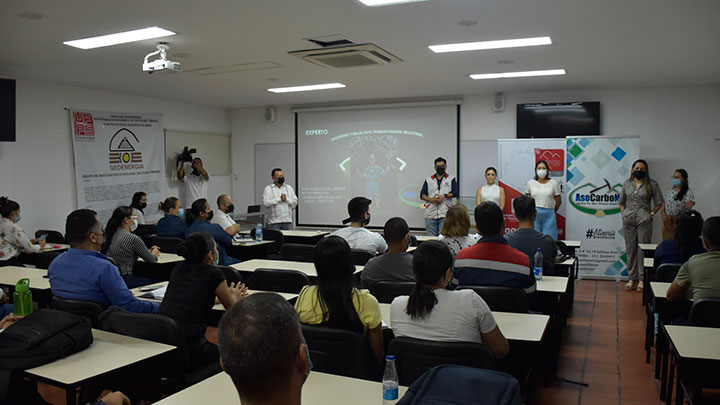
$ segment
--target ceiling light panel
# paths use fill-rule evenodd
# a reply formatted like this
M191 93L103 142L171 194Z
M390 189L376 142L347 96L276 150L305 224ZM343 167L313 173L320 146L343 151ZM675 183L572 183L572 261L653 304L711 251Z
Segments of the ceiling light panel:
M394 5L399 4L419 2L427 1L429 0L358 0L362 3L367 6L373 7L382 6Z
M81 39L62 42L63 44L82 49L90 49L121 44L175 35L177 33L158 27L149 27L147 28L100 36Z
M330 89L345 88L346 86L341 83L328 83L324 84L308 85L302 86L298 86L278 88L273 88L267 89L267 91L275 93L301 92L304 91L325 90Z
M550 37L544 36L546 37L539 37L489 41L434 45L428 47L435 53L442 53L497 49L534 46L549 45L553 43Z
M473 74L468 77L476 80L487 79L512 78L523 77L544 76L561 75L565 75L566 73L565 69L554 69L550 70L525 71L513 72L494 73L478 74Z

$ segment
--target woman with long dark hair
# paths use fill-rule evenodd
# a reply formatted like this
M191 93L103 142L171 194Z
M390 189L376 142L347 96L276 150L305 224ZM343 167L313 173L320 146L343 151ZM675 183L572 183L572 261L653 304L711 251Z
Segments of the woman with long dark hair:
M662 233L663 240L672 238L675 233L676 217L682 209L692 209L695 204L695 196L689 188L688 175L687 171L683 169L677 169L672 176L672 188L665 193L663 197L664 203L661 213L663 222Z
M353 284L355 268L351 256L350 248L346 240L338 236L327 236L316 245L314 253L314 263L317 274L317 285L304 287L299 294L295 306L301 322L309 324L320 324L335 328L343 329L367 334L374 359L378 364L384 360L384 352L382 332L382 317L378 301L370 294L368 290L355 288Z
M396 297L391 304L391 322L395 336L437 341L485 343L493 349L497 358L505 357L509 350L509 344L497 325L489 308L482 298L472 290L462 290L450 291L445 288L453 278L451 252L445 244L439 241L428 241L421 244L414 253L413 264L413 272L415 276L415 284L410 295Z
M497 176L497 170L493 167L488 167L485 171L486 184L477 190L476 195L476 206L486 201L491 201L497 203L504 211L505 202L506 198L505 194L505 190L498 185Z
M662 207L662 194L656 181L651 179L647 162L641 158L633 162L630 178L624 182L621 191L619 205L621 211L626 251L629 280L625 287L626 290L635 290L642 291L644 286L642 282L643 260L642 250L638 248L640 243L650 243L652 234L652 218ZM650 202L654 200L654 208L651 209Z
M706 249L702 246L701 234L703 223L703 219L700 213L691 209L682 209L676 217L675 233L673 238L663 240L656 248L654 256L654 267L657 271L658 266L665 263L672 263L683 264L692 256L696 254L705 253Z
M213 217L213 213L206 199L202 198L193 202L190 209L185 212L185 220L187 227L185 233L186 237L195 232L206 232L212 235L217 244L220 255L220 264L228 266L239 262L240 261L230 256L227 252L232 246L232 239L221 226L210 222Z
M28 253L37 253L44 247L45 241L38 242L34 239L28 239L23 229L18 224L21 218L19 204L7 197L0 197L0 267L7 266L17 265L18 261L17 257L23 252Z
M149 250L140 237L132 233L137 227L137 218L133 213L133 208L122 206L115 209L111 217L106 226L105 235L105 241L101 248L101 253L111 257L115 261L126 284L129 289L157 282L154 280L142 277L137 277L133 275L133 268L139 256L145 261L151 263L156 263L160 254L160 249L155 245Z
M205 337L206 327L205 323L217 299L227 309L247 295L247 288L242 284L228 283L222 270L215 266L220 258L216 243L211 235L205 232L198 232L192 234L177 247L177 253L185 258L185 261L176 265L173 271L158 313L174 319L179 325L189 350L191 361L194 367L218 361L219 355L217 346L209 342Z
M556 213L561 204L561 188L559 182L550 178L548 162L540 159L535 166L535 177L527 182L525 190L525 194L534 198L536 203L536 209L537 213L535 221L535 231L549 235L557 241L558 235Z
M137 223L143 225L147 223L144 217L144 210L147 206L147 198L146 193L142 192L136 192L133 196L130 206L133 210L133 214L137 217Z
M159 220L157 226L157 235L163 237L174 237L184 239L187 228L187 225L183 219L184 213L181 202L177 197L168 197L159 205L159 209L165 213L164 217Z

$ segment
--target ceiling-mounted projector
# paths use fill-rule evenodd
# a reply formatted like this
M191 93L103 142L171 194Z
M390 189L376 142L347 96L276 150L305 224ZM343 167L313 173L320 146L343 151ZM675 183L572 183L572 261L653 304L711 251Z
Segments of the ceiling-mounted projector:
M150 53L145 56L142 67L144 72L151 74L156 72L161 73L175 73L182 72L181 63L171 61L167 59L167 52L170 48L166 43L162 43L157 46L157 51ZM159 54L159 58L149 61L149 58Z

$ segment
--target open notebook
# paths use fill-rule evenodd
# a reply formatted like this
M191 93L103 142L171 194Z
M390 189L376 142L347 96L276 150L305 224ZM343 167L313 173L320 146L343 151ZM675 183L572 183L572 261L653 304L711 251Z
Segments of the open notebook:
M145 298L157 299L162 300L164 297L167 288L165 285L154 290L142 293L143 294L138 295L138 297Z

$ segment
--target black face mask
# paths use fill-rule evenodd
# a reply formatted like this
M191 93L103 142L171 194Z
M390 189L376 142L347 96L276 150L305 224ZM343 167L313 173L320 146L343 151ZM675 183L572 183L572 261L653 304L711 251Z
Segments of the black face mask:
M140 203L139 206L140 209L145 209L147 207L147 203Z
M436 172L439 177L441 177L445 175L445 168L439 167L440 168L436 168Z
M277 183L281 185L284 184L285 180L285 178L284 177L280 177L277 179Z
M231 204L227 206L227 213L232 213L234 210L234 204Z
M214 215L214 212L212 211L210 211L207 218L207 221L211 221Z
M367 218L363 219L363 221L362 221L364 226L369 224L371 217L370 213L368 213Z
M634 172L633 171L633 176L637 179L639 180L644 179L646 175L646 171L639 170Z

